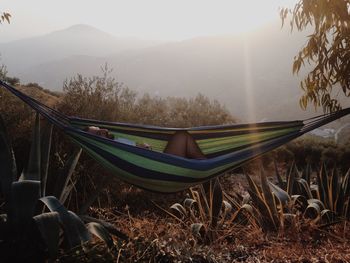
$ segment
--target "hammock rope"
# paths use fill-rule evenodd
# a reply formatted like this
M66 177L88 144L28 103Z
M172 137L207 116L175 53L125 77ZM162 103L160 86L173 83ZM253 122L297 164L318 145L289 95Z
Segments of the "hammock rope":
M15 88L0 80L0 85L5 88L42 115L54 125L62 130L76 143L86 151L89 155L108 169L119 178L138 187L149 190L166 193L175 192L186 189L196 184L202 183L233 169L310 131L349 114L350 108L304 120L257 123L249 124L220 125L185 128L167 128L149 125L142 125L94 120L73 117L69 117L25 94ZM169 154L163 153L165 146L174 133L180 130L187 131L195 140L207 159L201 160L185 158ZM153 150L125 144L83 131L86 126L96 126L107 129L117 137L150 144Z

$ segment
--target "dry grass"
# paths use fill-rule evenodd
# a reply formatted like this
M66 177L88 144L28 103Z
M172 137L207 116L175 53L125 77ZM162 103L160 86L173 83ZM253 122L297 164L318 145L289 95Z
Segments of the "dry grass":
M293 231L289 232L264 234L258 227L251 225L245 226L229 225L218 231L216 241L210 244L206 244L192 236L189 227L170 216L156 206L139 206L134 202L124 206L121 211L114 208L90 208L89 212L92 216L105 219L129 236L129 241L116 240L116 248L113 254L114 262L234 262L350 262L350 249L349 242L350 238L349 225L344 223L323 229L310 226L301 226L298 232ZM143 193L143 200L149 200L146 192L137 191L140 199ZM158 201L153 198L154 203L160 203L166 210L166 202L162 200ZM129 195L135 196L132 190ZM144 204L153 202L144 201Z

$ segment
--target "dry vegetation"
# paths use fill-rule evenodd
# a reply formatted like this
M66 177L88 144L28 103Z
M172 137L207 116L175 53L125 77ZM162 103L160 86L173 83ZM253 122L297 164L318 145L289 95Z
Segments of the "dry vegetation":
M115 248L110 250L97 241L84 250L61 251L59 262L346 262L350 262L349 225L346 220L336 224L321 225L316 221L305 219L302 213L296 214L298 219L292 227L282 227L274 231L267 231L256 219L245 214L238 214L247 219L237 223L237 213L230 213L222 219L222 223L214 228L211 221L204 222L207 227L205 237L193 231L192 223L200 223L199 216L189 219L176 217L170 207L175 203L181 203L193 193L189 191L168 195L155 194L134 188L115 179L87 156L83 155L75 173L76 184L66 203L73 211L86 211L90 216L108 221L127 236L128 240L114 237ZM63 94L51 94L34 84L18 87L26 93L67 114L99 119L152 124L177 127L231 123L235 120L224 107L202 95L191 99L179 98L160 98L147 95L141 96L112 79L106 74L101 77L87 78L79 76L65 83ZM245 168L256 180L261 169L258 164L262 161L268 173L273 170L272 159L279 160L279 170L285 170L284 165L294 159L300 167L304 167L306 161L317 170L321 160L325 161L331 166L337 165L344 170L350 155L348 146L339 147L333 142L305 138L289 144L265 156L259 161ZM19 167L24 167L29 149L32 117L31 110L11 94L0 89L0 109L12 139ZM51 175L57 178L57 170L68 157L67 153L72 151L71 144L66 142L63 135L57 132L54 136L51 167ZM249 188L246 178L238 172L223 176L220 180L224 192L232 197L246 195Z

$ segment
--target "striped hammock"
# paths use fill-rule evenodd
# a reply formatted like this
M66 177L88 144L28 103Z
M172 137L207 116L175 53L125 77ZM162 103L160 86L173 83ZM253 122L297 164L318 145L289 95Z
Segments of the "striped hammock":
M100 121L73 117L69 117L55 110L28 96L0 80L0 84L45 117L53 124L64 131L71 139L86 151L89 155L108 169L116 176L126 182L141 188L158 192L169 193L186 189L192 186L209 180L219 175L231 170L312 130L346 115L350 113L350 108L305 120L232 125L210 126L187 128L167 128L155 126ZM201 150L207 158L199 160L185 158L165 153L163 151L167 143L173 134L181 129L192 135ZM95 126L108 129L115 137L129 139L136 142L146 143L152 146L152 150L126 144L83 131L86 126Z

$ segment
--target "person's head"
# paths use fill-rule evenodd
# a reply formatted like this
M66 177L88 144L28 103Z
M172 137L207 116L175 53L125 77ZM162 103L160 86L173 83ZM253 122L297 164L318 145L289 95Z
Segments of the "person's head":
M84 128L83 131L95 134L97 134L100 129L99 127L93 126L88 126Z
M94 126L90 126L83 129L83 130L90 133L103 137L110 139L114 139L114 135L110 133L107 129L102 129L98 127Z

